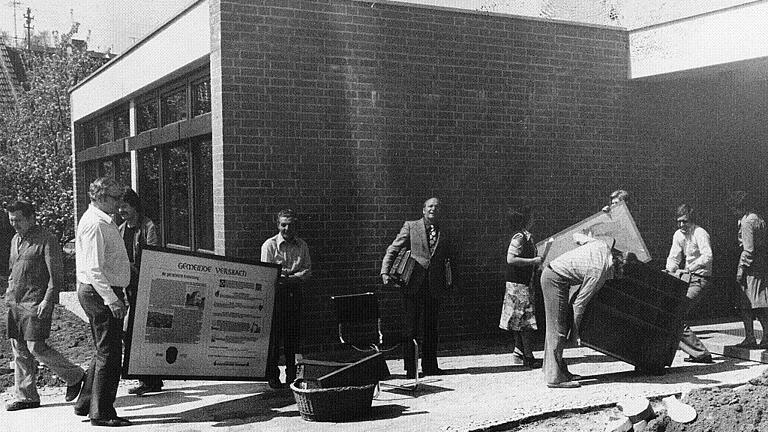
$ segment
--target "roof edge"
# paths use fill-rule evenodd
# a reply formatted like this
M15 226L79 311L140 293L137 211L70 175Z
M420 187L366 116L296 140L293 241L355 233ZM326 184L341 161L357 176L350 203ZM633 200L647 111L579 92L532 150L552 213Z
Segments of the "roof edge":
M191 0L188 4L182 7L167 20L155 28L126 49L125 51L117 55L112 59L93 72L81 81L68 89L70 94L75 90L83 85L101 73L105 69L118 62L125 56L134 51L155 35L179 19L197 5L208 0Z

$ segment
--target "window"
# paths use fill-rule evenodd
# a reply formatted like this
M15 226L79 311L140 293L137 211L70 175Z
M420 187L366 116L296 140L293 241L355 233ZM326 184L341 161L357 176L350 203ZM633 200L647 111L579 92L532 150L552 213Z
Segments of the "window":
M86 122L82 125L82 148L85 149L97 146L96 122L90 121Z
M191 85L192 103L192 117L194 117L211 112L210 85L210 78L207 77L202 80L195 82Z
M213 234L213 193L212 170L212 149L210 135L202 139L184 140L161 147L154 147L140 150L138 154L139 170L139 194L146 206L146 215L161 227L163 244L180 249L212 251L214 247Z
M96 121L97 126L98 144L103 144L108 142L113 141L113 126L112 119L110 115L105 115L100 118Z
M187 118L187 89L185 85L179 88L162 95L160 100L161 104L162 125L164 126Z
M113 122L114 138L115 140L123 138L128 137L130 133L129 118L129 112L127 107L122 107L114 112L114 124Z
M193 171L196 177L195 192L194 190L195 207L197 210L195 222L195 237L198 241L197 248L212 251L214 250L213 205L213 187L212 146L210 140L204 140L193 146L193 154L194 158Z
M190 223L189 212L190 202L189 198L190 192L187 187L190 175L189 162L189 149L187 145L176 145L170 147L166 150L165 178L165 211L168 222L168 235L167 242L176 245L190 247Z
M160 198L161 191L160 186L160 147L152 147L138 152L138 171L139 183L137 192L145 205L145 215L151 219L154 223L159 223L161 219L161 214L160 207L161 203Z
M136 106L136 111L137 133L140 133L158 127L158 107L156 98L154 96L150 96L149 98L139 102Z
M126 153L120 155L99 161L98 170L98 177L109 177L115 179L120 184L126 186L131 186L131 174L130 155Z

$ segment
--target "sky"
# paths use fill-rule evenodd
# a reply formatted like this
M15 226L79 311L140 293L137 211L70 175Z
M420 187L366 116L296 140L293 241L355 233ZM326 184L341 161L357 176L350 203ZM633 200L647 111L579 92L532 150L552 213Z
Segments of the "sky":
M667 29L634 32L630 34L633 63L633 76L637 76L768 55L768 33L763 34L762 29L768 16L768 5L750 0L465 0L390 0L395 2L418 3L439 6L624 27L630 30L744 3L753 3L750 7L729 14L733 17L725 20L718 17L704 17ZM0 29L14 37L14 3L16 3L16 28L21 41L24 35L24 15L29 7L34 18L33 25L35 30L67 32L75 21L81 23L76 38L87 40L89 49L119 54L193 2L193 0L0 0Z
M89 41L89 49L104 51L109 49L114 53L120 53L139 39L166 21L193 0L16 0L16 28L19 39L23 40L25 33L23 16L29 7L34 18L32 24L35 31L57 31L62 34L70 30L73 22L80 22L79 33L74 37ZM14 37L14 0L0 0L0 29L8 32L10 36Z

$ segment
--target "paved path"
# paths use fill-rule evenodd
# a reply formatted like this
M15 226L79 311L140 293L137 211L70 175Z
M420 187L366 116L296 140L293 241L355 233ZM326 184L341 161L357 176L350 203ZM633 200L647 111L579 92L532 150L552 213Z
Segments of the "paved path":
M134 383L123 381L116 404L119 414L136 423L128 431L322 431L345 432L374 431L473 431L504 424L538 414L608 405L632 396L656 397L682 393L692 388L741 384L761 374L768 366L757 362L716 356L714 365L697 365L683 362L685 355L679 351L672 365L664 376L647 376L634 373L634 367L587 348L565 350L572 372L585 376L582 389L547 389L540 370L531 371L511 366L509 354L458 355L440 358L441 367L450 371L448 375L429 380L416 393L383 391L374 403L371 417L363 421L340 423L318 423L305 421L300 416L290 391L272 391L263 383L194 381L166 381L166 392L144 397L127 396L126 388ZM0 411L0 431L96 431L83 418L74 416L71 404L63 401L63 388L45 389L41 409L13 412ZM718 332L719 328L737 328L735 323L695 328L704 342L715 352L723 352L723 347L739 341L740 336ZM403 372L400 362L389 361L390 370L402 381ZM11 396L6 392L1 397L6 400Z

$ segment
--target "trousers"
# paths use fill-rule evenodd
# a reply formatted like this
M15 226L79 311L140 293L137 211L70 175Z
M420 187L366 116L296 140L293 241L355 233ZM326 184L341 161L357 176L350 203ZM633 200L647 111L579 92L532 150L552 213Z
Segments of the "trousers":
M103 299L90 284L78 284L78 296L80 303L88 318L95 350L94 356L90 363L89 371L75 406L75 410L81 412L89 412L90 418L101 420L115 418L117 414L114 406L121 373L122 353L122 321L115 318L108 306L104 304ZM122 289L118 287L112 287L119 298L123 298Z
M71 362L58 351L50 347L45 340L29 341L10 339L11 345L14 355L15 399L21 401L27 401L40 402L39 394L36 389L38 362L42 362L46 365L69 386L77 383L83 378L84 370Z
M686 297L687 297L685 312L683 317L684 327L680 341L679 348L694 358L701 358L711 356L711 354L706 347L698 338L688 325L687 320L690 312L695 305L699 303L701 295L709 284L708 279L702 277L694 274L691 277Z
M290 282L281 282L276 286L275 301L267 362L266 379L278 379L280 374L278 366L279 350L282 344L286 361L286 382L291 383L296 377L297 370L295 358L299 350L302 295L303 282L290 280Z

